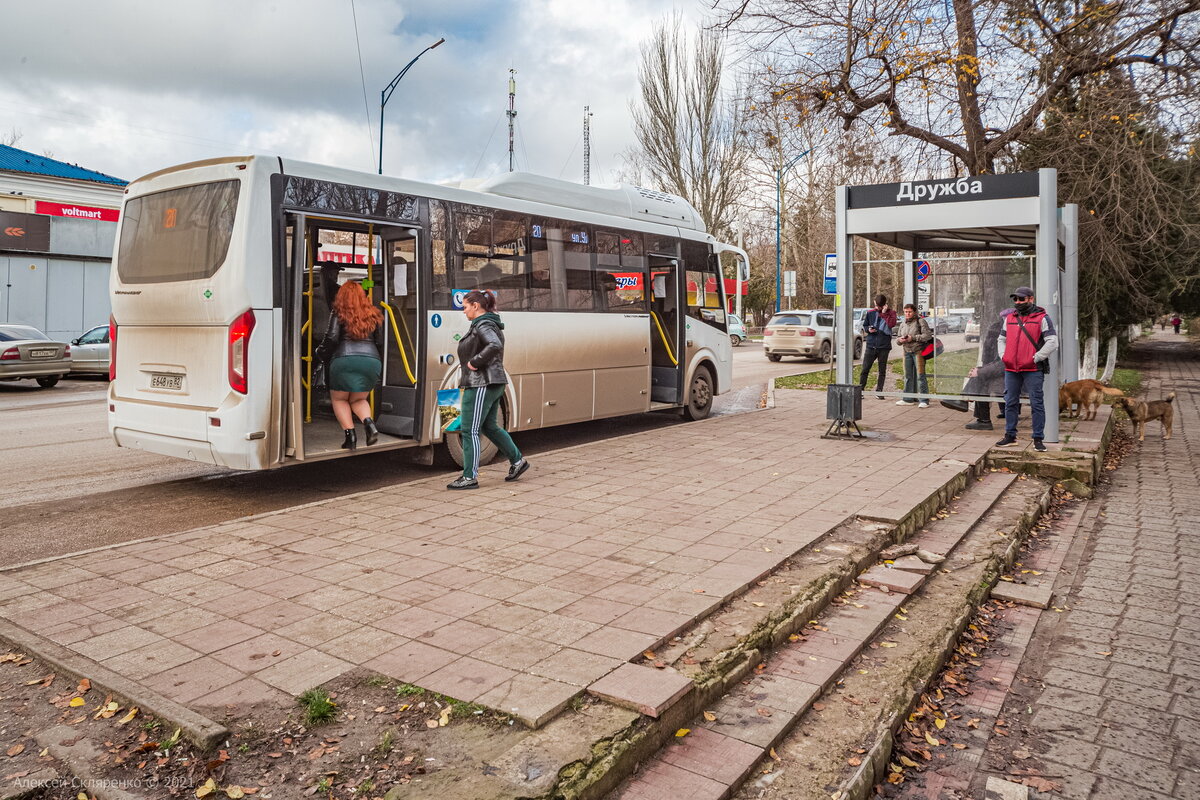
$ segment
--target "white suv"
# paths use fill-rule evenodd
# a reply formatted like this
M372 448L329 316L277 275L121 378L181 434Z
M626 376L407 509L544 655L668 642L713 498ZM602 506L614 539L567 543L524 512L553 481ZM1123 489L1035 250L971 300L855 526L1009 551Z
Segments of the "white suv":
M764 330L764 352L770 361L779 361L784 355L819 359L826 363L831 361L836 343L833 330L834 312L829 309L781 311L771 318ZM862 354L863 339L856 331L853 358L860 358Z

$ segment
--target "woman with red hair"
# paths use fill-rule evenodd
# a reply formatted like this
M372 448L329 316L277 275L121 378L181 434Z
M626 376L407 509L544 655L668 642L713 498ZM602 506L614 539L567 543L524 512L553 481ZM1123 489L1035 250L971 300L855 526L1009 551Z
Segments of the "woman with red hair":
M379 381L382 370L382 312L372 305L360 285L355 282L347 282L340 287L334 300L328 327L318 351L318 357L329 357L328 382L334 415L346 434L341 448L353 450L358 446L354 418L358 416L364 427L368 447L377 441L378 433L367 398Z

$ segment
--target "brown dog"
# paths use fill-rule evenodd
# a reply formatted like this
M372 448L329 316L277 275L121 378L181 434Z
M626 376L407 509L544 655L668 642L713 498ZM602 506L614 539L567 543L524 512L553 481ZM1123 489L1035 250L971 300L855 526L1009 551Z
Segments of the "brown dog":
M1173 409L1172 403L1175 397L1175 393L1171 392L1162 400L1148 402L1129 398L1120 398L1115 402L1123 407L1128 415L1135 434L1137 434L1139 441L1144 441L1146 423L1157 419L1161 422L1164 440L1169 440L1172 435Z
M1119 389L1109 387L1099 381L1091 379L1083 379L1063 384L1059 389L1059 402L1060 412L1066 411L1068 417L1079 417L1086 409L1087 413L1086 419L1094 419L1105 395L1116 398L1123 397L1124 393ZM1078 409L1073 409L1072 405L1077 405Z

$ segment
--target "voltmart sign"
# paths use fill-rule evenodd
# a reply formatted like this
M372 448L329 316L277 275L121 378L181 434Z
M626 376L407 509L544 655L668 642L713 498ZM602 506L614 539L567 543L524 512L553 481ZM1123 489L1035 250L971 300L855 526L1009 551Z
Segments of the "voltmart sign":
M36 213L46 215L80 219L87 219L99 221L116 222L119 218L119 210L115 209L83 206L39 201L35 206Z
M848 205L849 209L922 205L937 203L1035 197L1039 195L1039 178L1036 172L997 175L984 175L955 179L920 181L849 187Z

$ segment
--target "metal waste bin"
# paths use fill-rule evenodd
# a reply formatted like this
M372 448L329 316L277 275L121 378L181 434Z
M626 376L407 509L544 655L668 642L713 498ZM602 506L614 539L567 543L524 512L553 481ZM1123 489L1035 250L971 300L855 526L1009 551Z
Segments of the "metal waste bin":
M862 388L856 384L832 384L827 387L827 418L832 422L823 438L857 438L863 436L856 422L862 418Z

